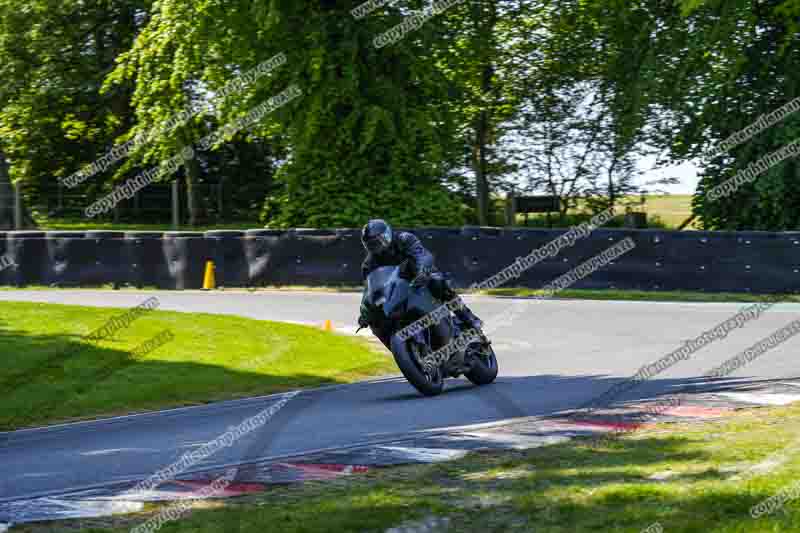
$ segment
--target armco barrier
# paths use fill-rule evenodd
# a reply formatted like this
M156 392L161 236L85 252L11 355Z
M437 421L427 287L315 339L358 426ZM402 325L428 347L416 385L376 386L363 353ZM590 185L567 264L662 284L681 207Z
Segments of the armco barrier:
M202 232L167 232L163 238L163 251L169 273L169 288L176 289L186 289L202 287L205 264L204 258L210 257L208 242ZM145 273L147 267L145 263Z
M131 272L131 263L127 259L119 260L120 257L127 258L125 233L121 231L86 231L85 240L92 242L94 254L91 265L80 275L81 285L99 285L108 283L119 286L129 283Z
M281 263L287 262L279 256L281 249L285 248L284 242L291 237L289 232L281 230L247 230L244 240L245 256L248 267L248 277L246 281L247 286L261 286L277 284L281 276L286 276L286 272L280 269Z
M4 269L1 263L0 266L0 286L6 286L12 284L13 267L6 266ZM6 240L7 232L3 231L0 234L0 258L5 257L7 261L11 257L7 255L7 242Z
M12 268L10 283L17 286L24 285L40 285L44 283L43 271L47 268L48 261L46 233L38 231L15 231L7 233L6 240L7 254L16 266Z
M129 284L137 287L152 286L163 288L173 288L177 285L171 277L166 256L163 249L163 233L151 232L131 231L124 234L124 250L123 259L129 266L128 274Z
M204 234L209 248L209 258L214 261L216 269L216 283L221 286L238 287L244 287L250 284L249 264L247 260L244 231L222 230L218 231L209 231Z
M324 230L318 229L188 232L0 232L0 255L5 254L16 264L0 272L0 285L96 286L106 284L173 289L200 289L207 260L215 261L217 284L226 287L250 287L280 285L360 285L363 252L356 229ZM598 230L535 266L510 285L539 288L627 237L634 238L636 248L576 284L576 288L607 288L657 290L683 290L776 293L800 290L800 232L686 232L655 230ZM566 230L466 228L416 228L412 230L435 255L438 267L447 273L460 289L485 279L561 234Z
M56 286L60 285L67 286L79 286L83 280L83 276L93 268L96 262L97 248L95 240L85 239L85 232L69 232L53 231L45 234L45 261L41 264L42 270L42 284Z

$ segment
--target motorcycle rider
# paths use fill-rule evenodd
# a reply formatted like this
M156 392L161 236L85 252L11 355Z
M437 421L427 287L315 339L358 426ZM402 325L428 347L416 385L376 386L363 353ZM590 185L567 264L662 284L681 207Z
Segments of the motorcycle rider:
M416 236L408 232L395 232L387 222L381 219L372 219L363 227L361 235L362 244L367 251L367 255L362 265L362 280L366 278L374 269L384 266L396 266L407 260L413 267L414 278L411 284L415 288L427 286L433 296L443 303L449 302L458 296L447 278L435 268L433 255L427 250ZM366 294L360 305L359 327L364 328L371 324L374 333L389 349L390 345L388 333L382 326L383 314L370 310L365 300ZM481 332L483 323L464 303L454 313L465 326Z

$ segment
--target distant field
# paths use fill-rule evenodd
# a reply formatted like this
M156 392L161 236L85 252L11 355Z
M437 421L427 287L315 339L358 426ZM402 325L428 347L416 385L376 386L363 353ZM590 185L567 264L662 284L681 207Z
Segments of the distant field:
M637 210L641 210L648 213L648 219L654 222L653 227L661 226L671 229L679 227L691 214L691 205L692 195L647 195L644 207L639 207L640 197L630 197L626 200ZM80 218L48 218L40 217L35 220L41 230L66 231L109 230L124 231L172 231L172 225L167 223L126 223L98 222ZM258 229L263 227L263 223L253 220L247 221L232 222L221 224L206 224L192 228L184 225L180 230L187 231L234 230ZM540 227L546 225L545 215L530 215L528 225ZM524 225L524 215L518 215L517 220L520 225ZM581 208L570 211L570 215L576 215L582 212ZM570 219L559 225L571 225L575 222ZM500 207L503 201L498 201L498 210ZM380 217L380 213L375 213L375 217ZM695 229L692 224L688 229Z
M648 217L656 216L662 220L668 227L676 228L688 218L692 215L691 208L692 195L655 195L651 196L647 196L645 206L643 210L648 213Z
M676 229L692 214L691 209L692 195L646 195L644 205L641 204L641 197L637 196L627 197L620 205L618 211L623 213L627 204L632 210L646 212L648 216L648 221L652 227L663 227L667 229ZM584 202L580 202L579 207L569 211L567 219L560 223L556 222L557 216L551 215L554 226L569 226L580 222L574 217L586 214ZM538 227L546 226L546 215L538 214L528 216L528 225ZM517 224L524 225L525 218L523 214L517 214ZM693 223L685 229L697 229Z

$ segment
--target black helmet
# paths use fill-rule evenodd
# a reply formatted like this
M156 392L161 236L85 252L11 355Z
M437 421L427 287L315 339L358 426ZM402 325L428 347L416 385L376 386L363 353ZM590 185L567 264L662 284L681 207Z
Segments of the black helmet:
M375 219L370 221L363 227L361 237L362 243L367 251L376 254L382 253L388 249L392 242L392 237L393 233L391 228L387 222L381 219Z

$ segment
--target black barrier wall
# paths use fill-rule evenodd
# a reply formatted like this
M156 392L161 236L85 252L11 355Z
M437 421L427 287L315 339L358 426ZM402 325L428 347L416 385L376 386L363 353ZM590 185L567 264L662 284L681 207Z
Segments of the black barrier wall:
M194 232L7 232L0 235L0 253L14 263L0 272L0 285L98 286L103 285L189 289L201 289L206 261L214 261L218 286L245 287L292 285L361 285L360 265L364 255L357 229L326 230L300 229ZM647 230L598 230L530 269L510 285L539 288L629 236L636 243L636 248L575 284L574 288L779 293L800 290L800 232L710 232ZM437 264L461 289L483 280L562 234L567 230L466 228L418 228L412 230L435 255Z

